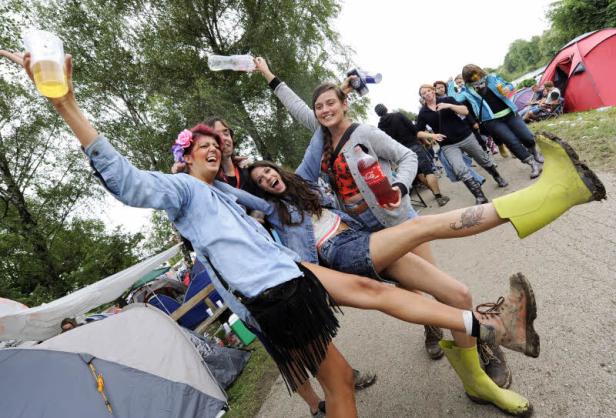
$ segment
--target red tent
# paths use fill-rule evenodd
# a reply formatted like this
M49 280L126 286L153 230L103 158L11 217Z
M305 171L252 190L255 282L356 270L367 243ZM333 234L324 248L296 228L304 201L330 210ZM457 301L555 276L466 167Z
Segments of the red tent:
M540 83L550 80L559 88L565 99L565 111L570 112L588 110L610 105L616 105L616 29L611 28L588 33L573 40L560 50L547 66Z

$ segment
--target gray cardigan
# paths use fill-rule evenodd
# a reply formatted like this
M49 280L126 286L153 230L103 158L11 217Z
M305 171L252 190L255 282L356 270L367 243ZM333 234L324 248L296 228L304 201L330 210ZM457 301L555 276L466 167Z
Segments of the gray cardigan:
M376 127L361 123L341 150L348 164L354 180L371 211L384 227L388 227L396 225L407 220L411 205L408 194L403 196L400 207L393 210L386 210L379 205L374 195L359 172L357 165L357 159L352 149L359 144L363 145L371 155L378 159L382 169L392 183L403 183L410 192L412 182L416 175L418 163L416 154L393 139ZM323 149L323 140L320 132L321 126L313 112L302 99L293 92L285 83L281 82L274 88L274 93L294 118L300 123L315 133L305 153L303 164L310 160L314 164L317 160L320 164ZM320 167L311 167L315 170L320 170ZM314 153L318 153L319 158L315 158Z

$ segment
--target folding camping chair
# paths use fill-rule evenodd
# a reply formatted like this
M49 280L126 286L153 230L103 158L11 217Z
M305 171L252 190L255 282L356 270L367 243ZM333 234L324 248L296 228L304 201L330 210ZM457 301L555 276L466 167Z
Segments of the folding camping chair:
M411 190L409 196L410 196L411 204L414 206L420 206L424 208L427 208L428 206L423 198L420 193L419 188L424 186L423 185L423 184L416 179L418 178L415 178L412 184ZM414 192L417 197L413 199L413 194Z
M559 99L559 101L554 107L551 111L539 114L539 118L535 120L546 120L556 118L564 113L564 98L561 96Z
M227 307L212 283L208 273L204 265L197 261L194 266L192 272L193 277L184 297L183 304L166 295L159 295L155 294L149 298L148 303L156 307L169 315L183 327L193 330L198 333L202 333L213 323L219 319L221 315L227 311ZM212 316L208 314L208 308L212 312ZM220 307L216 302L220 301Z

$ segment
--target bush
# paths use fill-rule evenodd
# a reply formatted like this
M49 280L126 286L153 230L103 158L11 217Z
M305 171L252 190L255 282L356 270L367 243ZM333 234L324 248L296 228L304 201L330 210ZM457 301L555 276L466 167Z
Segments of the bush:
M517 86L517 88L520 88L531 87L536 84L536 80L533 78L529 78L531 79L526 79L520 82Z

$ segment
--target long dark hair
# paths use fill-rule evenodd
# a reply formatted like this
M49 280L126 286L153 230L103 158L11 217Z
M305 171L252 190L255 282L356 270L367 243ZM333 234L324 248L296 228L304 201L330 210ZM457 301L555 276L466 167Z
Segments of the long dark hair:
M262 196L275 204L282 223L286 225L300 225L304 220L304 212L308 212L312 215L316 215L320 217L322 213L322 209L320 193L316 188L299 176L269 161L259 161L252 164L248 167L249 181ZM272 194L261 189L252 178L251 174L254 169L259 167L266 168L270 168L276 171L284 182L286 186L285 191L279 195ZM286 204L291 204L299 210L301 217L299 222L293 222Z
M326 92L330 90L334 91L339 100L343 103L347 97L340 87L334 83L328 82L320 85L314 90L312 100L312 108L315 113L315 104L319 96ZM329 164L331 157L333 153L332 138L331 133L327 127L320 125L324 135L324 145L322 158L325 162Z

